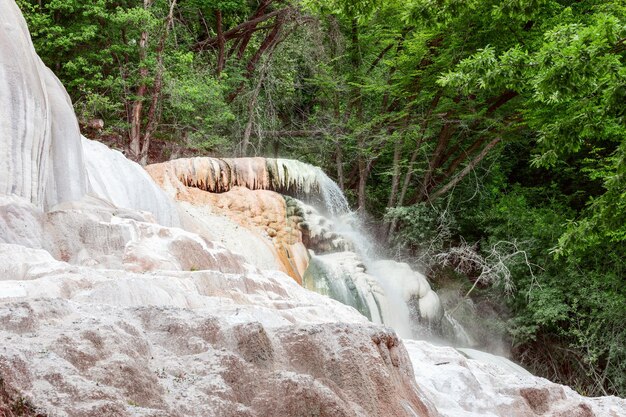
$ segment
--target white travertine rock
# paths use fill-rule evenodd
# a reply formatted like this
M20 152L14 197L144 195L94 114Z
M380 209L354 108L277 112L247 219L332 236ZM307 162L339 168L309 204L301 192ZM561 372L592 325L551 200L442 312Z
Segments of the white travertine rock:
M303 285L309 289L326 295L354 306L368 316L376 323L383 323L392 327L403 337L416 337L410 309L411 302L417 302L419 320L425 325L438 325L443 317L444 312L437 294L432 290L425 277L417 271L412 270L408 264L388 260L364 261L361 255L350 251L322 254L313 254L311 263L313 267L305 274Z
M382 324L386 319L388 323L394 323L394 319L385 308L385 292L376 279L372 276L366 273L361 259L356 253L347 251L318 255L312 253L311 266L304 276L303 285L310 290L326 295L341 302L355 307L375 323Z
M227 217L215 213L211 207L196 205L180 200L177 204L181 221L181 227L198 234L205 238L224 245L232 252L242 256L247 262L263 270L280 270L281 266L275 250L267 240L236 223Z
M421 399L406 352L393 331L369 324L365 318L350 307L304 289L282 272L260 271L235 256L237 270L224 270L223 261L200 271L156 270L142 273L113 269L95 269L93 264L73 265L53 259L47 251L13 244L0 244L0 340L4 340L0 356L0 370L5 386L34 403L43 414L65 416L267 416L271 417L305 415L336 416L388 416L393 417L438 416L437 412ZM60 246L71 252L80 252L81 243L90 257L97 249L89 236L100 236L102 244L114 244L108 255L107 265L125 264L129 249L146 246L143 257L176 256L167 243L182 237L195 244L203 241L200 237L184 231L141 221L143 214L122 211L89 201L60 205L44 219L45 239L65 238L75 242L70 251L62 240ZM214 250L207 243L196 248L212 257ZM13 206L13 210L38 210L25 204ZM184 247L177 259L189 257L191 251ZM115 232L117 226L128 229L126 245L123 231ZM73 228L78 236L65 236Z
M48 171L50 146L52 141L50 108L42 65L34 50L26 24L18 7L13 0L0 0L0 194L14 194L25 198L39 206L43 206L46 178Z
M87 182L81 138L79 127L73 108L71 100L65 89L53 72L41 63L42 75L45 82L51 119L51 134L49 170L45 195L45 206L49 208L61 202L79 200L87 193Z
M436 346L424 341L403 340L414 367L416 380L426 398L430 399L441 415L447 417L527 417L538 416L561 417L569 416L588 417L616 417L626 415L626 400L615 397L587 398L576 393L571 388L553 383L545 379L534 376L504 358L469 349L461 350L475 359L469 359L460 352L450 347Z
M243 187L253 190L270 190L289 195L300 196L309 198L323 206L328 213L333 214L346 213L349 209L349 205L340 189L320 168L295 160L267 158L221 158L197 157L179 159L147 166L148 170L154 178L158 178L160 183L168 181L181 183L185 186L197 188L212 193L219 193L226 192L235 187Z
M43 248L43 226L45 218L44 213L38 208L24 198L14 195L8 196L0 194L0 243L7 243L16 244L32 248Z
M417 271L413 270L408 264L394 261L395 260L378 260L369 265L368 272L374 276L385 277L384 283L388 286L387 292L391 292L394 288L398 296L408 303L413 296L418 297L419 313L420 317L431 323L439 323L443 317L444 311L438 296L431 288L425 276Z
M35 52L24 20L15 3L10 0L1 0L0 5L0 89L0 174L0 193L16 195L27 199L40 207L50 207L60 202L80 199L87 191L79 129L70 98L59 80L41 61Z
M139 166L104 145L81 138L79 127L70 99L64 87L57 78L41 61L34 50L26 24L19 9L13 0L0 0L0 99L0 194L21 196L38 206L47 209L63 202L79 200L90 191L120 207L150 211L161 225L178 226L178 217L174 204L158 188L147 173Z
M82 138L82 146L84 150L86 167L90 190L93 194L122 208L141 210L151 212L159 223L165 226L179 226L179 220L176 207L173 202L155 183L150 176L140 165L125 158L121 152L113 150L99 142Z

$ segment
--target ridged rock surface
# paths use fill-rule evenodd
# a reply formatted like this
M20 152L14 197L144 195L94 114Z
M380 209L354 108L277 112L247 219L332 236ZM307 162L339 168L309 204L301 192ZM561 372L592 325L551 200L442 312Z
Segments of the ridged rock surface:
M626 415L626 400L615 397L586 398L576 393L571 388L553 383L545 379L534 376L504 358L468 349L462 353L450 347L435 346L423 341L404 341L415 369L416 379L426 398L433 398L438 410L444 417L532 417L536 416L555 417L620 417Z
M86 170L88 178L90 191L92 194L110 202L119 207L147 211L154 215L156 221L165 226L179 226L179 219L175 205L155 183L147 172L138 164L127 159L121 152L110 149L105 145L99 142L82 138L82 145L85 155Z
M319 168L295 160L266 158L221 158L198 157L194 158L179 159L149 166L146 168L159 184L168 181L173 183L180 182L185 186L195 188L212 193L221 193L229 191L236 187L243 187L252 190L269 190L289 195L311 199L332 214L348 211L349 206L339 187Z
M15 194L25 198L37 205L43 206L46 179L50 163L49 153L52 140L51 111L45 77L45 68L35 53L26 24L22 17L19 9L13 0L0 0L0 92L0 151L0 193L5 194Z
M57 77L44 65L36 54L25 22L18 7L13 0L0 0L0 182L0 194L13 195L25 198L37 206L48 209L62 202L80 200L87 192L109 201L120 207L150 211L162 225L179 225L176 209L140 166L128 160L120 153L109 149L104 145L81 138L79 127L70 98Z
M190 233L148 222L141 213L109 207L97 199L59 206L55 212L45 213L22 199L4 197L0 199L0 223L2 236L14 236L0 244L0 340L4 340L0 354L0 371L5 385L47 414L63 416L381 416L436 416L437 412L422 402L406 350L392 330L374 326L350 307L308 291L281 272L260 271L229 252ZM45 247L56 242L48 251L24 245Z
M191 160L179 160L166 163L150 165L146 169L156 182L173 198L180 202L185 202L209 212L199 213L193 210L186 212L190 216L196 216L199 223L207 214L227 217L257 236L258 240L262 241L265 249L269 248L271 255L277 262L273 265L291 276L297 283L302 283L302 278L308 265L309 255L302 241L302 234L287 214L287 205L284 197L276 192L262 189L250 189L243 186L225 185L222 193L211 192L211 187L189 186L189 181L183 182L178 175L173 174L183 162L191 164L193 160L202 161L210 167L214 158L195 158ZM268 174L258 166L266 166L263 158L228 159L229 167L239 167L236 171L241 179L233 180L238 184L248 182L249 186L262 188L262 178ZM232 247L233 250L245 256L247 251L242 248ZM225 178L223 184L228 184Z

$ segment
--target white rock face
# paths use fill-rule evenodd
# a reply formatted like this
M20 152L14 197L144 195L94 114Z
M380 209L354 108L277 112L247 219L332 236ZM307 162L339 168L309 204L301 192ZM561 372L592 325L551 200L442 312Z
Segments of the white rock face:
M415 372L417 382L442 416L451 417L516 417L539 416L562 417L616 417L626 415L626 400L615 397L587 398L581 396L568 387L552 383L542 378L533 376L518 366L503 358L481 352L466 349L467 353L477 359L469 359L454 348L437 346L421 341L405 340L404 343L409 353Z
M51 207L61 202L81 199L88 190L80 131L70 98L65 89L53 72L41 63L50 109L51 125L51 137L49 155L49 164L45 196L45 207Z
M19 9L13 0L0 0L0 92L0 169L0 194L15 194L25 198L37 205L43 206L46 178L49 165L49 152L52 140L50 107L42 65L33 48L28 29Z
M0 243L11 243L31 248L43 248L43 225L45 217L44 213L25 199L15 196L10 196L0 195Z
M383 289L374 277L366 273L362 261L357 254L350 252L339 252L321 255L312 254L311 267L304 276L303 285L308 289L340 301L345 304L355 306L375 323L381 324L386 320L393 322L393 318L386 309L386 296Z
M62 202L80 200L88 191L120 207L150 211L161 224L169 226L178 225L178 217L174 205L156 185L142 168L104 145L81 138L79 127L69 96L57 77L43 64L35 52L24 20L19 9L13 0L0 0L0 99L0 194L23 197L39 207L50 208Z
M87 191L79 129L70 99L62 85L56 77L41 61L35 52L25 23L17 6L12 0L0 0L0 92L0 193L13 194L27 199L40 207L50 207L62 201L80 199Z
M93 200L61 205L47 215L23 200L0 197L0 204L21 221L0 223L13 230L12 240L23 244L0 243L0 371L4 385L51 416L290 416L309 415L332 416L434 416L439 415L421 400L406 351L392 330L373 325L352 308L304 289L284 273L258 270L224 249L189 232L148 222L142 213L109 207ZM22 246L31 243L31 229L20 227L32 220L42 232L41 246L57 243L50 251ZM73 264L54 259L51 252L57 257L67 257ZM193 261L201 268L196 271L189 267Z
M268 241L244 228L225 216L214 213L210 207L193 205L187 202L182 201L177 203L181 220L181 227L227 247L232 252L243 257L245 261L263 270L280 270L280 265L275 252Z
M147 211L153 214L158 222L165 226L179 226L179 220L176 207L171 199L157 186L149 175L140 165L125 158L123 154L110 148L99 142L82 138L82 145L85 155L86 169L90 190L93 194L122 208L141 210Z

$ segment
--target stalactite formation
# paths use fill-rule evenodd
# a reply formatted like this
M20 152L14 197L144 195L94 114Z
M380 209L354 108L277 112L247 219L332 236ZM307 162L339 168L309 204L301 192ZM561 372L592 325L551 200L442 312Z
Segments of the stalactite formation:
M180 159L150 166L146 169L154 176L161 176L160 172L166 172L176 178L187 187L193 187L213 193L221 193L229 191L235 187L243 187L253 190L270 190L304 199L316 203L332 215L348 211L348 204L340 189L320 168L294 160L267 158L223 158L195 157L197 158Z

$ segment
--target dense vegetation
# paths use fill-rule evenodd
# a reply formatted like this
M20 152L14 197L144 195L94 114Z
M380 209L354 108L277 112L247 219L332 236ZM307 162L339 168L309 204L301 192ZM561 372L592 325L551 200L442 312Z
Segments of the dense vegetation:
M18 0L28 20L36 50L65 83L86 133L125 151L128 156L142 163L189 154L282 156L298 158L324 167L376 227L380 239L388 241L400 257L419 261L435 281L457 280L461 291L477 302L488 299L506 313L506 333L515 357L535 372L571 385L588 395L612 393L626 396L626 286L623 260L626 254L626 1L563 0L157 0Z

